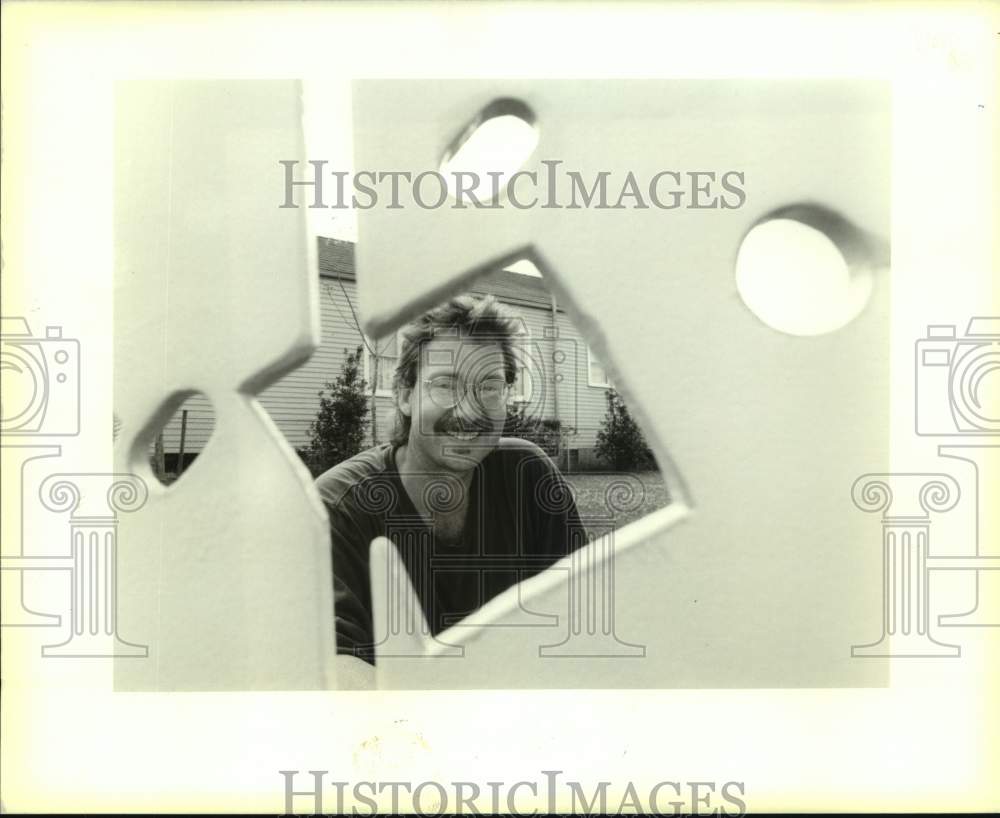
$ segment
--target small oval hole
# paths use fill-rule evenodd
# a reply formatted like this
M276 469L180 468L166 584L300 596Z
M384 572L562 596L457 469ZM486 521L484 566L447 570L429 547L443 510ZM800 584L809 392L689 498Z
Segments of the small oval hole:
M189 392L160 429L154 433L149 449L149 462L154 475L166 487L176 482L191 465L207 444L213 433L215 424L214 410L208 397L202 392Z
M493 102L480 112L451 144L443 157L440 170L445 180L449 196L456 208L475 207L477 202L485 205L491 205L503 200L509 178L521 168L537 146L539 138L534 116L528 107L518 100L502 99Z

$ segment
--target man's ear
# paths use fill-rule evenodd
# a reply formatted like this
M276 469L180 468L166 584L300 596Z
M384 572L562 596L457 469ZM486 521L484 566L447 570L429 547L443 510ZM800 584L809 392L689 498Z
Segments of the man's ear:
M401 387L398 392L396 401L398 409L406 416L411 418L412 410L411 403L413 388L411 387Z

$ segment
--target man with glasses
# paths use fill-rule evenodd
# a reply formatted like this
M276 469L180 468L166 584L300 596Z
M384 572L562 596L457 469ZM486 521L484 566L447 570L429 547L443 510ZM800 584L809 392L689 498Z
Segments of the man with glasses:
M517 372L517 345L522 323L492 297L461 296L427 312L403 329L399 356L393 379L396 419L392 441L348 459L321 475L316 482L329 514L333 555L336 632L340 685L369 685L378 636L373 631L368 548L375 537L386 536L397 545L433 635L452 625L507 588L535 574L587 541L571 492L552 461L534 443L501 436L506 421L508 396Z

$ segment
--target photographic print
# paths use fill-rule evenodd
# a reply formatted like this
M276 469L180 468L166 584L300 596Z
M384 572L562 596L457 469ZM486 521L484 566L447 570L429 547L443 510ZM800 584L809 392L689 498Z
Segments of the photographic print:
M995 492L999 318L995 295L996 12L985 5L840 7L539 4L98 5L4 4L3 399L3 808L9 812L528 813L712 813L996 807L991 721L1000 599Z

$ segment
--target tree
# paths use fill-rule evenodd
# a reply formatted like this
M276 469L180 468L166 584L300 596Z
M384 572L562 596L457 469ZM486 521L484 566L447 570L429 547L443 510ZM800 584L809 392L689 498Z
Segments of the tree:
M371 370L372 382L370 386L370 394L371 414L370 421L373 443L378 443L377 410L377 393L382 363L381 355L388 345L390 341L385 341L380 348L378 343L370 340L363 330L355 308L342 280L337 277L337 283L350 311L350 321L357 331L362 344L367 353L371 362ZM329 286L322 287L332 305L346 322L347 320L336 301Z
M345 349L346 358L339 376L318 393L320 400L320 407L309 429L310 443L306 448L298 450L300 456L315 476L360 452L364 445L366 431L369 421L369 401L366 392L367 384L361 375L362 347L358 346L353 354Z
M598 457L611 465L616 470L642 470L656 467L653 455L645 440L641 430L630 414L626 405L616 390L609 388L606 394L607 408L601 429L597 432L595 449Z

